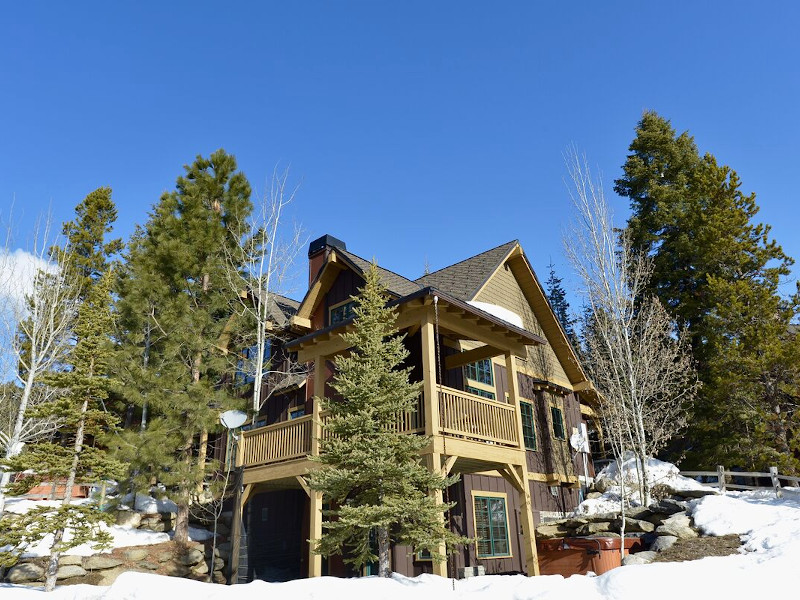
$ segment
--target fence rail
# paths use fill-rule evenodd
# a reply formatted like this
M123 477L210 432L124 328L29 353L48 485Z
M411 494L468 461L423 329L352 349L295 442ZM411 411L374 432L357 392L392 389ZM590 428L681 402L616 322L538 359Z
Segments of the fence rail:
M246 467L295 459L307 455L310 451L313 422L311 414L299 418L243 432L240 444L241 464Z
M773 489L778 497L782 497L781 486L781 481L785 481L796 487L800 486L800 477L779 474L777 467L770 467L768 472L737 471L727 470L721 464L716 471L681 471L680 474L687 477L715 478L717 481L704 482L705 485L718 488L723 492L728 489L739 490ZM761 485L759 481L754 485L733 482L728 479L739 478L770 479L770 485Z

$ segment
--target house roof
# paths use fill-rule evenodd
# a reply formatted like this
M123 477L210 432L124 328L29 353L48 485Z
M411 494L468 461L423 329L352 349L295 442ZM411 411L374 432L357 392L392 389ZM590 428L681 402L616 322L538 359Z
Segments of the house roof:
M289 320L297 311L300 305L300 302L279 294L272 292L268 295L270 303L268 309L269 317L280 327L287 325ZM263 290L251 290L259 301L262 301L265 294Z
M506 258L513 248L518 244L518 240L513 240L452 265L421 277L414 282L421 286L432 286L450 294L459 299L466 301L473 300L480 289Z
M398 274L378 266L381 282L386 288L389 293L398 297L403 297L418 291L425 287ZM365 273L370 269L371 262L360 257L346 250L338 248L334 251L351 262L358 272Z

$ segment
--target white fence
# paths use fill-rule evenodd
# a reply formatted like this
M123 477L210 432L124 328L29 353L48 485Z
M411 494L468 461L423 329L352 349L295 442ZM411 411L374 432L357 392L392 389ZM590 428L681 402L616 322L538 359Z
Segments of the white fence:
M716 481L704 481L705 485L718 488L723 492L729 489L738 490L773 489L778 497L782 496L781 488L783 480L793 487L800 487L800 477L779 474L777 467L770 467L768 472L749 472L726 470L724 466L719 465L716 471L680 471L681 475L692 478L701 477L705 479L712 478ZM757 485L748 485L734 482L735 479L750 479ZM762 478L771 480L769 485L759 485Z

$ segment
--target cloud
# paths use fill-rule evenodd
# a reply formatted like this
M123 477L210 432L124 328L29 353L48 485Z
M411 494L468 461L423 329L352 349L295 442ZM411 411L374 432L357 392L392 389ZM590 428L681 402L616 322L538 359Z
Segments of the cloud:
M9 302L16 307L22 307L26 295L32 292L35 276L41 270L48 271L54 269L51 263L22 249L17 249L10 253L4 250L0 250L0 302L4 303Z

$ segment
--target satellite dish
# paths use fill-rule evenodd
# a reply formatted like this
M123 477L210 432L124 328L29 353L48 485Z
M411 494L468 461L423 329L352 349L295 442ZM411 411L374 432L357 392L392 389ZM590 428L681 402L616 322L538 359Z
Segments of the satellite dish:
M248 418L245 412L237 410L230 410L220 414L220 421L225 428L230 429L235 429L242 426Z

